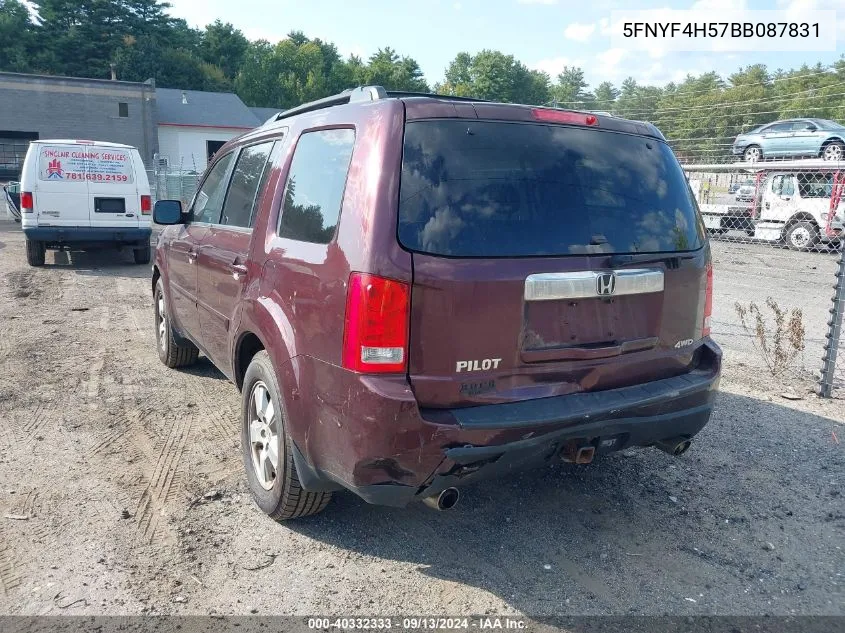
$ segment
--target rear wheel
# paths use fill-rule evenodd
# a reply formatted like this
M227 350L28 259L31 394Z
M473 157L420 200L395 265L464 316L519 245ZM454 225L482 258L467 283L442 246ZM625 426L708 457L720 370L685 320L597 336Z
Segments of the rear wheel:
M144 247L137 249L133 249L134 260L136 264L149 264L151 260L151 247L149 244Z
M242 455L249 485L257 505L274 520L281 521L312 515L322 511L331 499L331 492L310 492L302 489L292 454L292 441L286 431L285 414L275 373L266 350L262 350L254 356L245 374L242 396L242 428L241 435Z
M743 156L746 161L751 162L759 161L762 157L762 151L760 147L755 145L751 145L745 149Z
M785 237L785 241L787 245L791 250L804 251L811 249L819 242L819 231L814 223L807 221L800 221L791 225L787 230Z
M841 161L845 160L845 144L838 141L833 141L825 146L822 151L822 158L827 161Z
M187 341L183 343L178 343L170 321L165 300L162 282L160 278L156 285L154 297L154 321L158 352L161 362L170 368L176 368L193 364L198 359L199 351L195 345Z
M46 248L44 243L36 240L31 240L27 238L26 241L26 252L29 265L34 266L42 266L45 264Z

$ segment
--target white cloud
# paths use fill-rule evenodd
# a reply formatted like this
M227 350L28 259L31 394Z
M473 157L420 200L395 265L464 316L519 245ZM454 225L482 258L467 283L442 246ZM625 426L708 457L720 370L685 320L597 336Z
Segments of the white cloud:
M841 0L777 0L777 8L787 12L790 21L802 22L802 18L808 11L821 10L837 10L837 32L845 37L845 12L842 7Z
M518 0L518 4L525 4L527 5L531 4L552 5L557 4L559 0Z
M747 0L696 0L689 9L694 10L743 10L747 9Z
M564 29L564 36L568 39L580 42L587 42L590 38L596 29L596 24L576 23L571 23Z
M608 79L612 81L617 81L625 77L629 74L622 62L631 54L628 50L621 48L610 48L597 55L596 58L597 63L591 66L590 70L603 77L603 80Z
M455 2L453 6L453 8L457 11L461 11L463 7L462 3L460 2Z
M592 90L602 81L610 81L618 87L627 77L634 77L640 85L664 85L669 82L682 82L687 74L698 75L712 69L709 63L709 55L696 58L686 58L681 62L673 63L673 58L661 59L649 59L640 52L619 48L609 48L589 58L561 57L543 59L532 65L532 68L548 72L553 82L565 66L581 67L585 72L585 77Z
M565 57L557 57L541 60L531 66L533 69L545 72L551 77L553 82L557 76L563 71L564 67L584 67L586 62L582 59Z

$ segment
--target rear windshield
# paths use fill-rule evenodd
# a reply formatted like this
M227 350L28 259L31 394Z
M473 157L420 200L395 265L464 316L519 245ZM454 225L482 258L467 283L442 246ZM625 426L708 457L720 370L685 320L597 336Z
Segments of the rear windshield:
M535 124L443 120L408 122L405 133L398 230L400 243L410 250L445 256L472 257L542 256L603 253L671 252L698 249L703 243L702 229L686 179L669 147L654 139L593 129Z

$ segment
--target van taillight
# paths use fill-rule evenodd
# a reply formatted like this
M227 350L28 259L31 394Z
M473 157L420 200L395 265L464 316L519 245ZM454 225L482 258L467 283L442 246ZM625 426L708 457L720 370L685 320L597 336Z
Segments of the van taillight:
M140 199L140 207L142 215L148 215L152 212L152 207L151 196L147 195L142 195Z
M407 366L409 305L410 287L405 283L369 274L351 273L348 285L342 359L343 367L359 372L376 373L389 373L404 372Z
M705 298L703 320L702 336L709 336L711 332L711 323L713 292L713 274L712 263L708 263L706 267L706 283Z
M32 192L21 192L20 197L20 201L21 211L25 213L32 213L34 208L34 198Z

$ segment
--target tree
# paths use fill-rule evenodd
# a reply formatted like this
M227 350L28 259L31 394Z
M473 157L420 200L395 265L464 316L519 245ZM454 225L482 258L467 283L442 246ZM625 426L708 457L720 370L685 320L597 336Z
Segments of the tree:
M33 49L35 38L36 25L31 22L27 8L17 0L0 0L0 69L15 72L29 72L31 68L29 52Z
M549 77L544 73L529 69L511 55L506 55L498 51L483 50L473 57L467 53L459 53L446 70L446 82L437 86L438 90L448 94L481 98L506 102L519 102L537 104L545 103L549 97Z
M249 42L242 32L229 23L223 23L219 19L206 27L202 34L200 46L201 55L204 61L222 69L224 76L229 80L234 78L242 64Z
M598 85L594 93L596 109L603 111L611 111L614 109L616 100L619 95L619 91L614 87L612 83L608 81L604 81Z
M589 109L594 102L594 97L586 89L588 85L584 78L584 72L581 68L565 66L563 70L557 77L557 82L551 89L551 93L554 101L565 108L582 109Z
M100 0L40 0L34 4L41 23L40 38L43 46L36 56L34 65L48 72L74 76L108 78L110 74L110 62L122 45L129 13L123 3Z
M362 72L364 81L362 83L373 85L380 85L389 90L416 92L429 92L430 90L416 61L407 57L400 57L390 46L379 50L369 58L369 62Z

